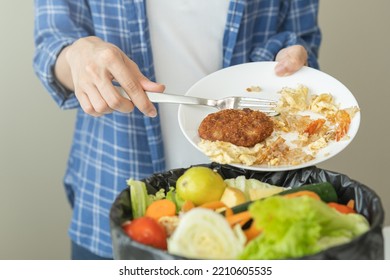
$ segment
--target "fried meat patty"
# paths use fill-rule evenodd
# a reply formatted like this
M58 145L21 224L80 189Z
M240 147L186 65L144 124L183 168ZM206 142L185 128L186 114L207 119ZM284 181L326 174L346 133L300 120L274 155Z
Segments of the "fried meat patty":
M231 143L238 146L251 147L263 141L273 133L273 121L264 113L246 108L244 109L226 109L210 114L203 119L198 129L199 136L203 139L213 141L217 141L217 140Z

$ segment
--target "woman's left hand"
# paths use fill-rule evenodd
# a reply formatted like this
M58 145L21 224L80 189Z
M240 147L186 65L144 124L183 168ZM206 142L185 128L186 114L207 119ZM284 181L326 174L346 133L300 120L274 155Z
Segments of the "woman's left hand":
M275 66L275 71L276 75L281 76L287 76L293 74L307 64L308 55L306 50L303 46L299 45L294 45L289 47L282 49L278 52L276 56L275 61L279 63Z

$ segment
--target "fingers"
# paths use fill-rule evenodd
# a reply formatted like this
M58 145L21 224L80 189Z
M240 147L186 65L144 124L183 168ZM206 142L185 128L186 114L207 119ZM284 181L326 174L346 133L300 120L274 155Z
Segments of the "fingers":
M293 74L307 64L308 55L306 50L303 46L299 45L295 45L283 49L279 51L275 59L278 63L275 67L275 71L276 75L281 76L285 76Z
M155 117L157 114L156 108L146 95L144 90L151 91L164 91L164 86L158 84L150 81L141 73L137 65L132 61L126 57L124 57L124 67L120 69L116 67L122 67L122 65L112 65L110 71L114 74L115 80L119 83L126 93L130 99L138 109L146 115L150 117Z
M99 113L97 112L89 99L88 95L84 92L76 92L76 96L78 100L80 105L84 112L92 116L97 117L104 115L102 114L104 113Z
M124 113L129 113L133 111L134 109L134 105L132 101L124 97L118 93L117 89L113 86L112 82L107 82L100 86L99 91L100 94L102 98L106 103L109 108L113 111L116 111Z
M85 84L83 83L75 88L75 93L84 112L93 116L101 116L105 114L109 114L115 111L126 113L132 112L134 109L134 104L129 100L125 98L118 94L115 88L110 81L110 79L100 79L100 81L95 84Z
M275 67L275 71L276 75L281 76L287 76L292 74L299 70L303 65L299 65L298 63L286 59L286 60L279 61Z
M140 71L137 65L132 61L118 48L95 37L87 37L79 40L70 47L67 53L67 60L71 70L72 82L77 99L78 98L80 105L85 112L93 116L99 116L116 111L124 113L128 113L134 110L134 106L138 107L145 115L153 117L157 115L157 111L144 92L146 90L163 92L164 86L153 82L147 79ZM113 80L117 81L125 91L129 98L123 97L112 83Z

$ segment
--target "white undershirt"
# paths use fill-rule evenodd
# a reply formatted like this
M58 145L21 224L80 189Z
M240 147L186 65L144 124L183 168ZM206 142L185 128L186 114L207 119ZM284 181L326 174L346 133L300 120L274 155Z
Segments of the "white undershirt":
M185 94L192 85L205 76L220 69L222 65L222 41L228 10L229 0L146 0L146 5L150 31L153 56L157 82L164 84L166 88L165 93ZM170 104L159 104L162 129L166 159L167 169L180 168L185 168L193 164L202 163L208 163L209 159L188 142L181 131L178 122L178 105Z

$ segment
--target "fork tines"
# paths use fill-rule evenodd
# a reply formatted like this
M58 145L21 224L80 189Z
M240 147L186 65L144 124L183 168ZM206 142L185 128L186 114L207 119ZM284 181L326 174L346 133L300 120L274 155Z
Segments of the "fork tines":
M266 99L258 98L244 97L242 98L241 98L238 104L239 108L250 108L255 110L259 110L269 115L274 115L279 114L274 110L277 106L277 101Z

